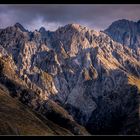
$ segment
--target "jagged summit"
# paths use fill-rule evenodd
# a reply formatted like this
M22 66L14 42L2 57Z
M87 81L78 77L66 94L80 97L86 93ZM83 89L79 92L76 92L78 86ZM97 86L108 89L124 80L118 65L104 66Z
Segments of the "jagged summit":
M28 31L21 25L21 24L17 22L14 26L15 27L20 29L21 31L26 32Z
M121 19L121 20L114 21L106 30L111 29L116 30L116 31L120 29L122 29L122 31L126 30L130 30L130 28L136 25L136 22L129 20L125 19Z
M115 21L111 24L116 23L127 23L132 22L130 23L135 22L133 20L125 19L120 19Z
M65 26L71 27L77 29L83 26L79 25L81 24L74 23L70 23L72 24L68 24Z
M85 29L87 30L88 28L79 24L75 23L71 23L64 26L60 27L55 31L65 30L70 31L68 30L79 31L79 32Z
M39 32L46 32L46 31L45 27L41 27L39 30Z
M122 19L123 20L119 20L112 23L104 32L109 35L112 39L122 44L130 47L130 48L134 47L135 48L139 43L140 35L139 37L140 32L139 27L139 22L140 21L136 22L130 20Z

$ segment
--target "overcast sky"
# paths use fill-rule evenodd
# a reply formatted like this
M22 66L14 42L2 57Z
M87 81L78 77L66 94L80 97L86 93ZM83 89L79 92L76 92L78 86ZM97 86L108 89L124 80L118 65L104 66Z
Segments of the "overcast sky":
M115 5L109 4L92 4L88 5L82 4L81 5L77 4L41 4L28 4L4 5L0 4L0 28L4 28L8 26L14 25L17 22L21 23L26 29L31 30L39 29L42 25L43 26L48 30L55 30L60 26L67 25L65 24L72 23L76 23L98 30L103 30L109 26L113 21L120 19L126 19L133 20L135 21L140 20L140 4L127 4L129 5L124 4L120 5L114 4Z

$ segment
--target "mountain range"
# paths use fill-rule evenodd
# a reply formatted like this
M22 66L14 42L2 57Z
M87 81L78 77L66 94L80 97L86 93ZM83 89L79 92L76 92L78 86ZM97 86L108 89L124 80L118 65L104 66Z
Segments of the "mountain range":
M127 135L125 134L135 135L140 134L139 104L140 86L140 21L136 22L124 19L113 22L105 31L97 31L78 24L69 24L59 28L55 31L51 31L47 30L43 27L32 32L25 29L20 23L16 23L14 26L10 26L4 29L0 29L0 101L0 123L2 127L0 130L0 134L17 135L100 135L104 134Z

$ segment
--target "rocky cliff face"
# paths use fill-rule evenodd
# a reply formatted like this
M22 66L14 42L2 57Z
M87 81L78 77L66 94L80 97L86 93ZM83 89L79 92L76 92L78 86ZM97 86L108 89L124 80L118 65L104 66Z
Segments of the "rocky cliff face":
M16 66L15 66L11 57L7 56L1 54L0 63L0 98L1 102L0 111L1 109L0 118L0 125L1 123L2 127L0 130L0 135L55 135L90 135L86 130L86 129L75 122L72 116L68 114L68 112L60 106L58 105L54 102L43 97L41 92L39 92L40 90L37 86L33 89L29 88L27 82L21 79L20 79L16 73ZM11 98L13 97L14 99ZM7 123L2 123L5 122Z
M132 48L133 53L137 55L136 56L138 59L139 61L140 57L140 48L139 50L140 46L140 21L136 22L132 21L127 21L129 20L121 19L123 20L119 20L112 23L105 31L105 33L107 33L113 40L118 42L122 44L122 45L129 46L127 47Z
M139 51L139 22L135 23L124 20L113 23L105 32L97 32L77 24L69 24L56 30L55 32L46 31L42 26L39 31L29 32L23 27L19 23L11 27L0 30L0 43L1 55L4 57L10 56L14 66L14 71L19 79L21 79L30 90L36 91L39 100L28 100L29 104L33 101L36 102L31 104L36 111L51 119L56 120L51 116L60 115L61 116L57 123L61 122L65 117L66 119L65 123L62 123L65 128L69 124L69 120L67 123L67 118L71 121L70 130L76 134L83 134L84 131L79 128L78 124L75 124L74 120L87 128L87 130L93 134L139 134L139 104L140 74ZM54 114L56 108L60 108L56 114ZM65 112L63 117L59 114L63 112ZM51 112L50 115L45 112ZM75 128L71 129L74 124ZM70 118L69 114L72 115Z

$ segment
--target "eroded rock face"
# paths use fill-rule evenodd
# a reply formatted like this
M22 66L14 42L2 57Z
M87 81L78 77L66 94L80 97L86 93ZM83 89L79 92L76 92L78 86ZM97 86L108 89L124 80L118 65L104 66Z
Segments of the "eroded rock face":
M133 55L136 54L136 56L139 60L140 54L139 50L140 44L140 25L139 21L137 22L130 21L123 19L124 20L119 20L112 23L104 32L108 34L113 40L119 42L123 45L125 45L129 47L130 48L132 48L133 54Z
M127 112L129 112L138 107L135 102L138 98L134 95L134 103L126 108L132 95L138 94L140 73L139 52L139 40L138 42L139 31L138 33L139 23L130 22L125 20L114 22L105 32L105 33L92 30L77 24L69 24L60 28L54 32L47 31L42 27L39 31L29 32L23 29L21 25L6 28L0 31L0 43L3 54L11 55L16 67L15 70L19 77L21 79L26 83L29 89L33 90L37 89L41 98L38 102L38 104L45 100L53 101L67 110L74 118L77 122L87 127L90 132L94 134L99 133L103 130L107 134L110 130L112 133L125 133L123 129L124 125L122 122L116 131L111 128L116 127L114 123L119 118L111 117L112 115L117 115L120 106L123 106L123 117L118 115L122 121L128 122L127 115L132 116ZM138 89L135 90L130 90L134 84ZM109 119L106 119L105 114L108 114ZM135 42L133 38L138 38ZM110 124L114 127L109 127ZM137 113L135 110L133 114Z

